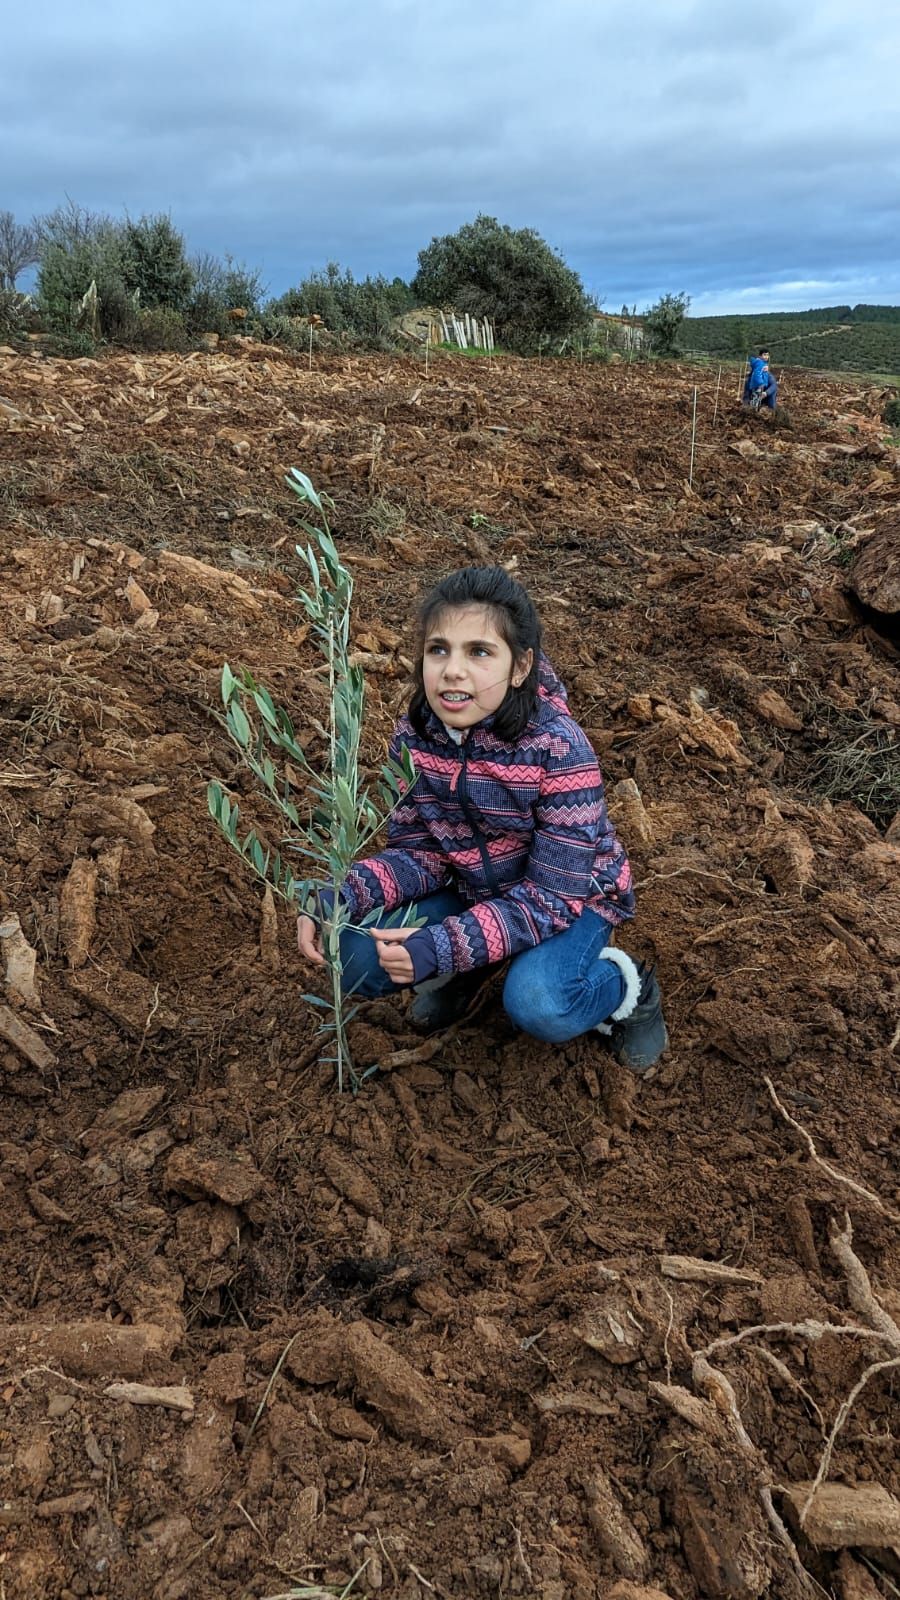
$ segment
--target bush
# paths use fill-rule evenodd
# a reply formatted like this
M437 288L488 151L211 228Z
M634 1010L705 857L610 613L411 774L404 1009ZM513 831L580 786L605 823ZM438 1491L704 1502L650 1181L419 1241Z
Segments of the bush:
M690 297L684 292L678 294L666 294L644 313L643 321L652 352L664 356L675 356L678 350L677 340L680 329L690 304Z
M195 275L185 256L183 239L166 215L148 216L122 224L69 202L40 221L41 245L38 279L38 303L51 331L68 336L84 333L122 344L136 344L144 348L186 348L186 326L178 313L187 302ZM96 324L81 305L92 283L97 287ZM147 316L147 312L173 312L176 317Z
M482 214L453 234L436 238L418 255L419 269L411 287L420 303L450 306L480 318L487 317L496 325L498 340L508 347L527 354L588 331L592 308L579 277L533 229L514 230Z
M41 249L37 288L38 303L51 331L66 333L77 331L81 320L81 303L92 282L96 283L100 323L98 331L109 337L117 337L132 316L134 308L125 285L121 228L106 216L93 214L71 202L41 220Z
M137 223L127 219L122 230L122 255L123 275L126 286L143 309L163 306L180 310L187 304L193 284L193 271L186 257L183 238L166 214L143 216Z
M267 308L254 319L253 328L254 335L261 341L275 344L290 349L306 348L308 343L308 332L306 325L294 320L291 316Z
M882 412L882 420L889 426L893 428L900 428L900 396L896 396L888 401Z
M168 351L182 352L188 349L190 343L183 315L172 307L159 305L139 311L127 343L148 351Z
M76 359L95 356L98 344L87 330L75 330L68 333L64 332L52 334L45 345L47 354L57 358Z
M184 309L185 322L190 335L195 337L206 332L215 332L225 338L235 330L228 314L232 309L244 308L252 319L258 315L263 289L259 273L233 261L228 255L223 262L211 254L205 253L192 260L193 285L190 297Z
M0 333L5 337L23 336L27 332L29 304L28 297L18 293L14 288L0 288Z
M394 319L412 307L414 300L409 286L400 278L369 277L357 282L351 272L332 262L323 270L313 272L297 286L267 306L266 314L284 317L300 317L319 316L329 333L342 336L342 343L370 348L392 348Z

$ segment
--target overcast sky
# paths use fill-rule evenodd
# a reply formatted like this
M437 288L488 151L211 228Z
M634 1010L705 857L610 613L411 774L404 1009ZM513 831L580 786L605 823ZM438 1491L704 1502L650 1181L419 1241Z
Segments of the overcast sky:
M0 206L23 220L70 198L111 214L169 211L193 251L227 252L259 270L273 295L332 258L355 271L412 276L421 247L484 211L515 227L532 226L562 253L609 310L685 289L696 314L900 300L900 14L895 0L521 0L130 0L42 0L34 7L18 2L6 13L0 40Z

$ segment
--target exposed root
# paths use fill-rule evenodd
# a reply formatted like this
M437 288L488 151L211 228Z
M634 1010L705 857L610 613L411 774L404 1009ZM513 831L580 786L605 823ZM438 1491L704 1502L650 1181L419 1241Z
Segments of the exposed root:
M764 1363L772 1368L785 1384L797 1392L815 1414L824 1435L825 1419L819 1407L806 1388L790 1370L785 1363L762 1345L748 1346Z
M753 1443L743 1423L732 1387L728 1379L700 1353L693 1357L692 1375L695 1388L707 1397L703 1398L680 1386L655 1382L650 1385L650 1392L667 1405L684 1421L723 1446L725 1437L729 1437L750 1466L756 1479L760 1505L780 1547L784 1551L803 1594L812 1596L818 1590L814 1581L804 1567L791 1537L773 1502L768 1470L761 1454ZM723 1437L722 1428L728 1429Z
M846 1336L864 1339L883 1338L881 1334L872 1329L865 1329L857 1326L825 1323L810 1319L797 1323L783 1323L755 1325L742 1330L738 1333L715 1340L698 1353L707 1357L729 1347L762 1335L777 1335L781 1337L800 1338L815 1341L827 1335Z
M844 1186L871 1205L881 1214L896 1223L900 1223L900 1214L892 1211L887 1207L876 1193L857 1183L824 1160L818 1153L812 1138L806 1129L790 1115L778 1097L771 1079L765 1075L763 1079L775 1107L783 1118L797 1131L804 1142L811 1158L815 1164L835 1181Z
M881 1337L891 1350L900 1356L900 1328L893 1318L876 1299L867 1272L852 1247L852 1226L849 1216L846 1212L842 1231L833 1220L829 1232L832 1252L843 1269L847 1280L849 1297L854 1308Z
M812 1483L809 1493L800 1511L800 1525L803 1526L817 1491L826 1480L837 1438L845 1424L859 1395L872 1377L879 1373L900 1368L900 1354L887 1360L869 1366L841 1405L825 1446L815 1478Z
M725 1415L729 1421L741 1450L755 1464L758 1459L758 1453L742 1421L733 1389L727 1377L718 1369L712 1366L701 1353L693 1359L692 1370L695 1385L706 1392L719 1412ZM787 1556L802 1589L809 1594L815 1593L814 1583L802 1562L792 1539L772 1500L771 1486L762 1480L759 1485L760 1500L767 1518L779 1543Z
M377 1063L378 1070L387 1071L423 1062L433 1058L442 1048L453 1040L459 1031L459 1025L457 1024L423 1041L420 1045L396 1051L380 1059Z
M863 1389L876 1375L900 1369L900 1327L875 1296L867 1271L852 1247L852 1225L846 1212L842 1228L833 1219L829 1228L831 1250L844 1272L851 1305L867 1326L831 1324L808 1318L800 1322L756 1325L716 1340L692 1356L692 1375L695 1389L707 1399L671 1384L653 1383L650 1390L688 1423L710 1433L709 1401L726 1420L741 1452L750 1460L759 1476L759 1492L762 1508L805 1593L811 1594L819 1588L802 1563L795 1545L774 1504L768 1476L760 1455L744 1426L729 1379L708 1361L710 1356L759 1338L774 1336L815 1341L827 1336L874 1340L889 1348L891 1355L868 1366L842 1403L827 1438L815 1476L799 1514L802 1529L817 1492L827 1479L836 1443ZM764 1079L777 1109L802 1135L814 1160L833 1177L850 1186L885 1215L891 1215L878 1198L835 1171L818 1157L809 1135L790 1117L778 1099L770 1080ZM821 1412L787 1366L764 1347L752 1346L813 1408L822 1424Z
M895 1353L888 1359L874 1363L867 1367L841 1405L827 1439L814 1480L800 1513L800 1526L804 1524L817 1491L827 1478L836 1442L860 1394L872 1378L880 1373L900 1368L900 1327L875 1297L867 1272L852 1247L852 1226L849 1215L845 1213L843 1230L832 1220L829 1230L832 1251L842 1268L847 1281L849 1297L854 1308L870 1325L871 1335L884 1343Z

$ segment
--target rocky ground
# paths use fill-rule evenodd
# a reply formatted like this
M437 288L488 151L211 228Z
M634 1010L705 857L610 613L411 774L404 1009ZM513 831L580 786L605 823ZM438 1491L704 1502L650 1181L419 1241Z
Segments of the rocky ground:
M0 351L0 1071L3 1083L0 1325L0 1591L10 1600L248 1600L329 1593L593 1600L822 1594L857 1600L900 1593L898 1027L900 928L897 641L900 475L874 390L787 374L788 427L749 417L702 372L692 485L689 481L694 370L434 359L300 360L238 340L224 353L62 362ZM205 786L218 776L253 814L254 799L216 715L222 661L249 666L290 709L313 761L327 693L296 602L296 510L282 477L294 465L335 497L335 535L357 581L356 645L368 673L372 762L404 697L408 624L423 585L468 560L511 563L543 610L549 652L602 759L611 805L636 865L640 915L623 942L659 962L673 1047L654 1082L637 1085L593 1038L556 1051L514 1033L494 1000L428 1059L372 1074L356 1097L338 1096L320 1051L287 916L272 930L257 890L207 820ZM380 1002L352 1027L364 1067L416 1043L400 1005ZM802 1514L840 1407L873 1364L836 1437L825 1484Z

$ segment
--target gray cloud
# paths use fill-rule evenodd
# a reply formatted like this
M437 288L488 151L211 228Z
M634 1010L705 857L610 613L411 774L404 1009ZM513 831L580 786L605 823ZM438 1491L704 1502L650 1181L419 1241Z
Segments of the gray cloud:
M900 298L896 84L900 79L900 19L879 0L858 0L849 15L843 0L770 0L765 8L733 7L716 0L455 0L307 0L176 4L174 0L136 0L128 11L94 0L76 8L45 0L37 27L23 7L6 20L0 78L0 128L6 160L0 203L24 218L69 196L113 213L170 210L192 248L227 251L258 267L274 293L332 257L355 270L412 274L417 250L482 210L543 233L610 305L646 301L669 289L687 289L699 310Z

